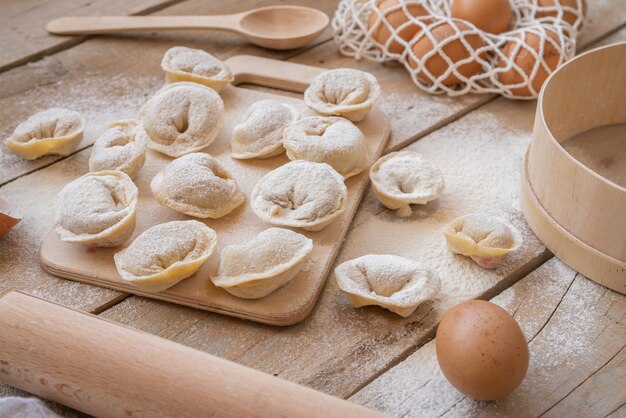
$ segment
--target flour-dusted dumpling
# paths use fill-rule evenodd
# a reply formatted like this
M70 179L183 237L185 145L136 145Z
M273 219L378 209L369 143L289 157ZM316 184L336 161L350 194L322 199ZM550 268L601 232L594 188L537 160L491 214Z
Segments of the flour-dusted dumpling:
M125 172L132 178L136 177L139 171L144 166L148 141L146 131L134 120L123 120L109 124L108 128L95 142L92 149L89 160L89 171L94 172L106 170L117 170Z
M284 151L283 146L283 131L299 117L298 111L292 106L273 99L257 101L249 108L243 122L235 126L231 141L232 157L239 159L262 158L269 158L280 154Z
M229 69L224 63L214 56L202 50L179 46L170 48L165 54L160 65L166 73L166 80L170 82L177 82L186 81L198 83L205 85L219 92L226 85L233 81L234 77Z
M452 252L467 256L486 269L496 269L507 254L519 248L523 242L523 238L517 229L509 223L494 216L481 213L473 213L455 219L443 228L443 233L447 241L448 249Z
M6 141L6 146L14 153L28 160L33 160L45 155L54 154L65 156L71 154L82 140L85 123L84 118L77 112L61 108L52 108L33 115L18 125L12 134Z
M157 292L164 290L193 275L214 252L217 242L217 236L214 230L200 222L192 220L185 221L173 221L151 227L142 233L126 248L114 255L114 259L117 270L123 280L143 290Z
M398 215L403 217L412 215L411 204L424 204L437 198L444 191L444 180L441 172L425 160L420 154L409 151L402 151L388 154L380 158L370 169L370 177L374 193L380 202L389 209L398 210Z
M57 196L59 200L57 209L55 231L63 241L74 243L80 243L95 247L110 247L120 245L131 237L135 227L138 190L128 175L120 171L102 171L84 175L66 185Z
M369 158L364 136L358 127L345 118L321 116L313 116L300 119L287 128L284 133L283 141L289 160L305 160L329 164L346 179L361 172L369 166Z
M375 102L379 99L381 92L380 87L375 77L368 73L354 69L344 69L329 70L317 76L306 90L304 95L305 103L314 110L323 115L336 116L342 116L356 122L361 121L367 114Z
M199 84L188 82L181 82L167 85L156 93L140 110L140 116L141 122L149 138L148 147L172 157L177 157L200 150L210 145L215 139L223 123L224 104L221 98L213 89Z
M241 298L252 299L265 297L287 283L297 275L313 248L313 241L305 236L287 229L271 228L262 232L256 237L244 243L226 246L221 252L217 276L210 278L215 285L224 289L230 293Z
M192 153L176 159L163 168L153 179L151 183L151 189L154 196L159 203L181 213L200 218L219 218L225 216L243 203L245 198L237 183L229 172L222 166L218 160L206 153Z
M335 270L335 275L339 286L346 294L351 305L356 308L368 305L378 305L404 317L411 315L421 303L434 297L440 289L440 281L436 272L423 266L419 263L399 256L391 255L367 255L342 263Z
M327 164L300 160L290 162L275 169L259 180L252 192L251 199L252 209L261 220L276 225L295 227L300 227L308 231L319 231L329 224L345 210L347 195L347 189L343 182L343 178L331 167Z

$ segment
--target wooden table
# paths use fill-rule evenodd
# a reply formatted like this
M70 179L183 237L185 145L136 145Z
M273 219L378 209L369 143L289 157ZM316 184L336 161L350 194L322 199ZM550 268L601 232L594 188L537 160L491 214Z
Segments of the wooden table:
M519 210L518 184L520 163L531 136L535 102L515 102L489 95L470 95L459 98L429 96L415 87L402 67L355 61L339 55L328 29L316 43L300 50L280 52L252 47L233 35L217 32L150 33L121 37L50 37L42 28L48 19L68 14L203 14L235 12L272 3L266 0L216 1L186 0L4 0L0 6L0 132L4 139L18 123L36 110L60 104L85 112L90 124L80 149L67 158L49 157L27 163L0 147L0 195L24 215L24 221L0 242L0 294L17 289L98 315L397 416L626 416L626 298L598 285L570 269L543 247L526 225ZM371 71L383 85L382 107L392 119L392 135L387 152L404 148L421 152L443 170L447 184L446 195L408 219L398 219L378 204L371 191L365 196L335 263L369 253L391 253L419 259L439 271L444 283L441 295L405 319L373 307L356 310L350 307L331 276L311 317L296 326L281 328L258 324L51 277L38 264L38 246L54 221L50 209L61 186L85 172L91 144L108 120L133 116L138 108L163 81L159 63L164 50L177 44L206 49L223 59L238 54L252 54L331 68L349 66ZM516 393L496 403L475 402L460 395L443 379L436 362L432 337L442 314L454 304L470 298L490 299L515 315L530 342L531 362L528 376ZM467 260L459 260L444 250L438 228L453 217L475 211L498 212L510 217L525 235L525 246L498 271L484 271ZM579 40L579 50L626 39L626 0L589 0L589 22ZM317 1L315 5L332 15L336 1ZM0 385L0 396L27 395L13 388ZM51 406L66 416L81 415L58 405ZM304 0L289 0L297 4L310 3Z

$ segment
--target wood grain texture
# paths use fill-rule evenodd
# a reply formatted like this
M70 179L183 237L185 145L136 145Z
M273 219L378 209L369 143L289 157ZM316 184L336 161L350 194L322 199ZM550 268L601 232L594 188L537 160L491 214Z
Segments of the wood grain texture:
M90 146L104 128L106 123L116 119L133 117L146 99L161 86L164 77L160 64L163 55L170 47L180 45L208 50L222 59L241 54L263 55L268 58L286 59L301 53L304 49L289 51L271 51L251 45L236 35L222 32L186 31L184 32L137 34L120 37L108 36L97 37L75 47L0 74L0 136L3 140L11 134L15 126L32 114L50 107L67 107L82 113L88 119L85 134L79 150ZM251 0L243 2L207 2L199 0L190 0L155 13L177 15L194 14L233 13L252 8L272 4L272 0ZM14 179L61 160L60 156L48 156L32 161L26 161L0 146L0 186ZM316 7L330 14L336 6L334 0L326 0L316 3ZM330 39L330 29L326 29L318 43ZM307 0L293 0L292 4L307 5Z
M83 42L87 37L52 36L43 28L49 20L66 15L78 16L85 15L125 14L134 15L147 14L181 1L177 0L61 0L54 1L35 0L4 0L0 6L0 72L39 58L45 55L69 48Z
M426 345L353 396L351 400L388 413L393 416L421 417L442 416L450 417L471 416L475 417L514 416L536 417L540 416L603 417L621 408L626 399L624 390L626 363L626 298L581 276L555 258L491 300L504 308L516 318L528 340L531 357L529 371L521 386L508 397L497 402L479 402L466 398L455 390L444 378L437 364L433 341Z

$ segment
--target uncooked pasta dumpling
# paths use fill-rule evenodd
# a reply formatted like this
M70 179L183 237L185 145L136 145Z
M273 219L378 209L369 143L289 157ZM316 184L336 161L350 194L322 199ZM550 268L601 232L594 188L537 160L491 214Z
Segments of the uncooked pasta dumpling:
M311 239L290 230L278 228L271 228L262 232L256 237L244 243L226 246L221 252L217 276L212 278L213 283L234 295L242 298L253 299L265 297L287 283L297 275L313 248L313 243Z
M374 193L380 202L389 209L398 210L398 215L403 217L412 215L411 204L424 204L437 198L444 191L444 180L441 172L425 160L420 154L409 151L402 151L388 154L380 158L370 169L370 177Z
M82 140L85 123L84 118L77 112L61 108L52 108L33 115L18 125L12 134L6 141L6 146L14 153L28 160L36 159L45 155L54 154L66 156L73 152Z
M165 54L160 65L166 73L166 79L170 82L175 82L188 81L203 84L219 92L225 86L234 80L232 73L224 63L214 56L202 50L179 46L170 48Z
M298 118L298 111L292 106L273 99L257 101L247 110L244 121L235 126L231 141L232 157L240 159L261 158L268 158L281 154L283 150L283 131Z
M114 259L117 270L123 280L143 290L155 292L162 291L193 275L214 252L217 244L217 236L214 230L200 222L192 220L173 221L153 226L142 233L126 248L114 255Z
M305 103L314 110L323 115L336 116L342 116L356 122L361 121L367 114L375 102L379 99L381 92L380 87L375 77L368 73L354 69L344 69L329 70L317 76L306 90L304 95Z
M399 256L391 255L366 255L340 264L335 270L336 279L340 288L345 292L351 305L356 308L369 305L377 305L404 317L411 315L422 302L432 299L440 290L440 280L436 272L423 266L419 263Z
M285 130L283 141L289 160L305 160L329 164L346 179L361 172L369 166L369 158L364 136L357 126L345 118L321 116L312 116L300 119Z
M176 159L163 168L153 179L151 183L151 189L154 196L159 203L181 213L200 218L219 218L228 214L245 201L245 197L231 174L221 165L217 159L206 153L192 153Z
M494 216L481 213L473 213L455 219L443 228L443 233L447 241L448 249L453 252L469 257L484 268L489 269L496 269L507 254L519 248L523 242L523 238L517 229L509 223Z
M199 84L188 82L181 82L167 85L156 93L140 110L140 116L141 122L149 138L148 147L174 158L190 153L198 151L210 145L215 139L223 123L224 104L219 95L212 89Z
M94 172L106 170L117 170L125 172L132 178L136 177L139 171L144 166L147 147L147 135L144 129L134 120L122 120L110 124L108 129L95 141L89 159L89 171Z
M63 241L74 243L80 243L95 247L110 247L120 245L131 237L135 227L138 190L128 175L120 171L102 171L84 175L66 185L58 195L59 202L56 217L55 231Z
M252 209L261 220L276 225L295 227L300 227L309 231L319 231L329 224L345 210L347 195L347 189L343 182L343 178L331 167L327 164L300 160L290 162L275 169L259 180L252 192L251 201Z

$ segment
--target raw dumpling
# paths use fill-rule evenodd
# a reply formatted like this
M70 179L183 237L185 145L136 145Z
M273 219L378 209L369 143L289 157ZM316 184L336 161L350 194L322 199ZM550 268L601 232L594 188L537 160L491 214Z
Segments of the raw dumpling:
M94 173L88 173L69 183L62 189L58 196L59 202L56 218L55 231L64 242L80 243L96 247L110 247L120 245L131 237L135 227L138 190L128 175L120 171L102 171Z
M440 288L440 281L438 275L433 271L424 267L419 263L399 256L391 255L366 255L340 264L335 270L336 279L340 288L345 292L351 305L356 308L368 305L377 305L389 310L401 316L406 317L412 314L420 304L436 295Z
M283 152L283 131L298 118L298 112L293 106L282 103L277 100L270 99L256 102L249 108L244 121L235 126L231 142L232 157L240 159L261 158L275 157Z
M151 183L151 189L154 196L159 203L181 213L200 218L220 218L231 212L245 201L245 197L230 173L221 165L217 159L206 153L192 153L174 160L160 171L153 179Z
M61 108L52 108L33 115L17 126L13 133L6 141L6 146L14 153L28 160L33 160L48 154L56 154L64 156L71 154L82 140L85 123L84 118L77 112Z
M507 254L519 248L523 242L522 236L514 226L494 216L480 213L473 213L455 219L443 228L443 233L447 241L448 249L452 252L467 256L486 269L496 269Z
M219 92L226 85L234 80L232 73L225 64L214 56L202 50L178 46L169 49L165 54L160 65L166 73L166 80L171 83L185 81L199 83L205 85Z
M272 171L259 180L252 192L251 201L252 209L261 220L276 225L295 227L300 227L308 231L319 231L329 224L344 211L347 197L347 189L343 182L343 178L331 167L327 164L300 160L290 162Z
M214 230L200 222L192 220L185 221L173 221L151 227L138 236L129 246L113 256L117 270L122 279L135 286L147 291L158 292L164 290L193 275L214 252L217 242L217 236Z
M345 69L329 70L317 76L306 90L304 95L305 103L314 110L323 115L334 116L342 116L356 122L361 121L367 114L375 102L379 99L381 92L379 85L375 77L368 73L354 69Z
M106 170L117 170L125 172L132 178L136 176L145 163L146 150L148 138L145 130L134 120L124 120L111 123L108 128L95 142L92 149L89 160L89 171L94 172Z
M160 90L144 105L140 111L141 122L149 138L148 147L174 158L190 153L198 151L210 145L215 139L223 123L224 104L219 95L212 89L199 84L188 82L181 82L168 85Z
M348 120L340 117L313 116L300 119L285 130L283 141L289 160L305 160L323 163L327 163L346 178L348 178L361 172L369 166L369 158L364 136L357 126Z
M420 154L409 151L402 151L388 154L380 158L370 169L370 177L374 193L380 202L389 209L397 210L400 217L410 216L412 212L410 204L424 204L437 198L444 191L444 180L440 171L424 160Z
M278 228L271 228L262 232L256 237L242 244L226 246L221 252L217 276L212 278L213 283L234 295L242 298L253 299L265 297L294 278L300 270L303 263L313 249L313 243L311 239L290 230Z

